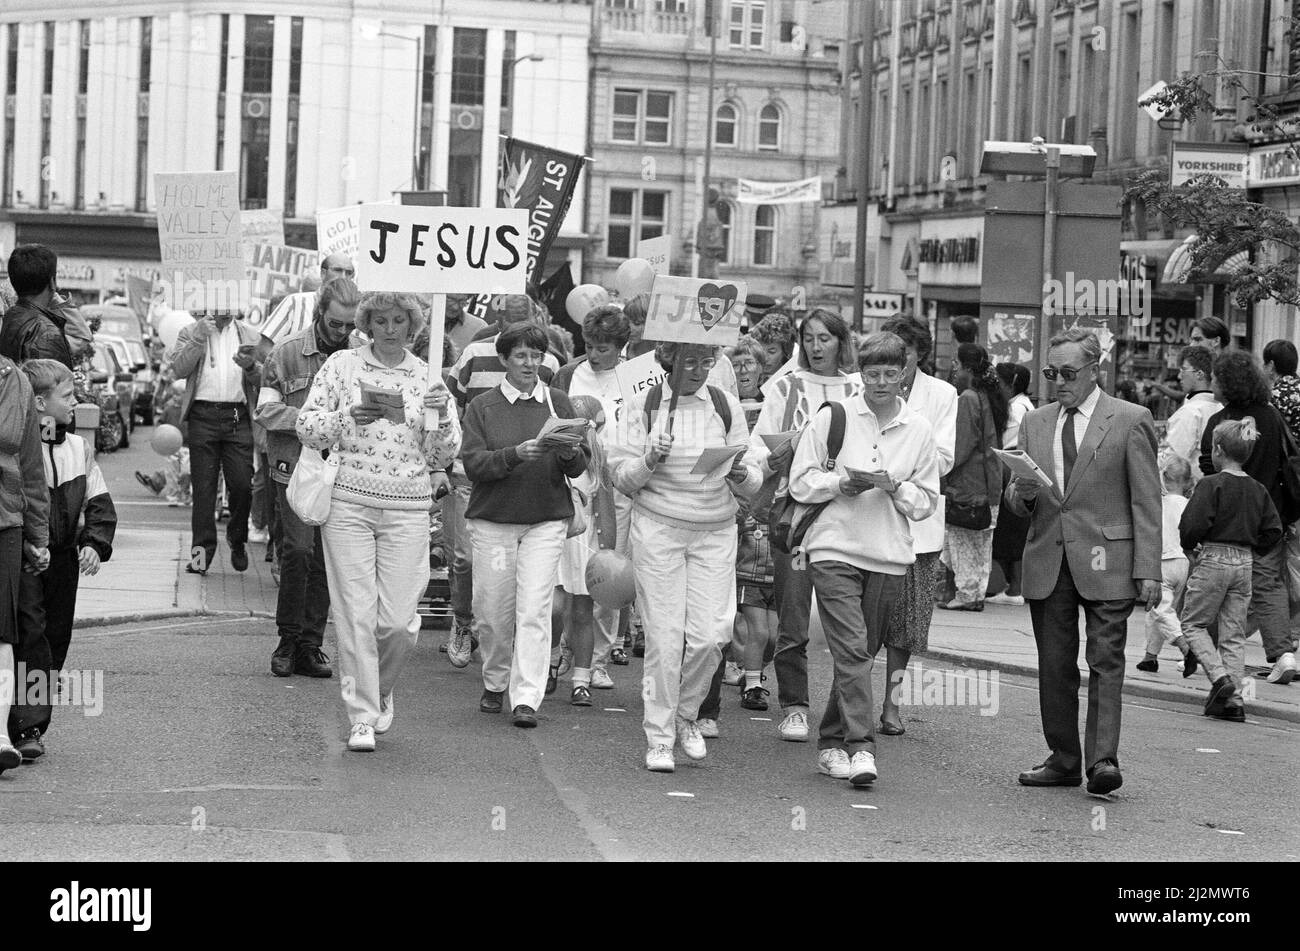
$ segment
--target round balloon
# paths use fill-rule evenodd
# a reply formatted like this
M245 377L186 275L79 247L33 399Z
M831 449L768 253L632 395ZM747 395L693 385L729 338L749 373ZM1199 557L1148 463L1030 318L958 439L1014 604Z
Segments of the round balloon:
M194 323L193 318L186 312L173 311L160 320L157 330L160 339L168 350L175 346L177 338L181 330Z
M587 564L585 575L585 582L592 600L608 610L618 610L631 604L635 598L635 583L632 563L628 557L613 550L601 550L592 555Z
M611 298L608 292L602 286L591 284L584 284L576 287L570 291L566 299L566 310L568 314L577 324L581 325L589 311L595 307L610 302Z
M178 428L169 424L161 424L156 428L151 440L151 446L155 452L162 456L170 456L177 452L183 445L182 434Z
M636 258L630 258L622 263L617 269L614 282L616 288L622 300L628 300L642 293L649 293L655 278L655 273L651 264L644 259Z

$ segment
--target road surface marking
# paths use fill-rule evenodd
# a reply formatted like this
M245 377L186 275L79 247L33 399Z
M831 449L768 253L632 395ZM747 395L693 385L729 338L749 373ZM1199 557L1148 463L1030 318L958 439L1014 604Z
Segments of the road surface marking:
M665 794L670 797L689 798L694 798L694 794L687 792L672 791Z

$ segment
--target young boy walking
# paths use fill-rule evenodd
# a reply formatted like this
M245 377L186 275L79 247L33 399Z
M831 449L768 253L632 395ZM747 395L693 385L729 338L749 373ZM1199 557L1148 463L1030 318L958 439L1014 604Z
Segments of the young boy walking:
M25 572L19 588L19 625L33 632L43 631L43 644L48 646L48 689L52 691L65 661L70 643L80 574L96 575L102 562L110 559L117 520L115 508L89 443L71 431L75 401L73 373L57 360L41 359L25 361L21 367L31 384L41 425L42 455L49 498L49 565L44 572ZM50 718L48 710L36 723L25 726L13 740L24 760L34 760L45 752L42 738L48 730ZM41 641L41 636L24 637L24 642ZM18 661L32 665L34 658L18 657Z
M1247 614L1252 594L1253 551L1264 552L1275 546L1283 535L1280 518L1266 488L1243 471L1242 464L1249 458L1258 434L1252 417L1218 423L1212 435L1212 460L1217 473L1199 481L1179 523L1181 545L1188 553L1199 546L1187 583L1181 629L1212 684L1203 714L1237 722L1245 722L1244 700L1238 693L1244 671ZM1207 632L1208 625L1217 617L1220 626L1217 651Z

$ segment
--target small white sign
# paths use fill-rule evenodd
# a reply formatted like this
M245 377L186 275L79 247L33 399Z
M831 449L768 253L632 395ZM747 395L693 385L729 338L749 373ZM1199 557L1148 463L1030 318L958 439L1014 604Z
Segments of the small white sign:
M1139 103L1161 93L1167 88L1167 83L1161 79L1138 96ZM1153 120L1158 121L1162 119L1168 114L1167 110L1153 102L1141 107Z
M651 351L616 365L615 374L622 399L622 406L632 406L632 398L666 379L667 373L656 361L654 352Z
M1180 187L1198 176L1212 175L1224 181L1228 188L1245 189L1250 161L1246 147L1229 144L1174 142L1171 149L1170 182L1171 187Z
M525 291L527 272L526 234L528 214L526 209L473 208L368 204L361 206L359 250L354 260L360 290L426 293L521 294Z
M672 235L665 234L658 237L639 240L637 247L637 256L650 263L656 275L668 275L670 271L672 244Z
M341 208L319 211L316 216L317 228L317 249L321 259L333 253L343 253L355 260L359 245L359 237L361 205L354 205Z
M733 346L738 342L748 288L744 282L702 280L683 277L657 276L653 285L644 333L646 340L701 344L712 346Z

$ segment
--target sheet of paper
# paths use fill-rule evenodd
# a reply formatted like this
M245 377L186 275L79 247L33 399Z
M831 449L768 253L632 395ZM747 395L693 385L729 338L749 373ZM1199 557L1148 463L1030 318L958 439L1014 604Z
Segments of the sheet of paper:
M382 410L382 417L394 423L401 424L405 423L406 419L404 398L400 390L394 390L372 386L363 382L360 386L362 402L379 406Z
M772 434L763 434L761 437L769 451L774 451L782 445L792 439L798 434L798 430L794 430Z
M711 447L703 450L699 459L691 471L692 474L702 475L707 478L725 474L725 470L729 470L733 461L745 453L745 446L727 446L718 448Z
M1052 481L1034 461L1023 450L1004 450L993 448L993 452L1011 472L1013 476L1036 480L1046 487L1052 485Z
M863 470L845 466L844 470L850 474L853 478L866 481L876 486L886 485L890 485L893 481L887 472L878 470L874 471Z

